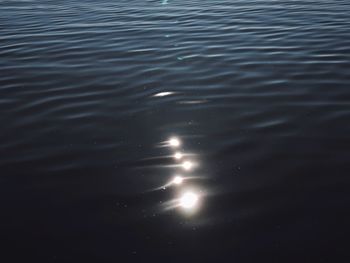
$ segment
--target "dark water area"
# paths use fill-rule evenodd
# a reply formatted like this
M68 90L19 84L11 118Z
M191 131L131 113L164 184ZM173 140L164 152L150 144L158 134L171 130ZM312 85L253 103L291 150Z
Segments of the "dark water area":
M207 0L129 1L26 0L28 1L0 1L0 198L1 262L349 262L350 154L350 2L326 0L314 1ZM182 192L189 189L198 195L199 205L190 214L177 204ZM180 185L168 184L180 172L186 180ZM175 135L182 143L178 148L170 147L168 139ZM182 165L186 159L196 165L187 171ZM181 161L172 158L175 150L185 154Z

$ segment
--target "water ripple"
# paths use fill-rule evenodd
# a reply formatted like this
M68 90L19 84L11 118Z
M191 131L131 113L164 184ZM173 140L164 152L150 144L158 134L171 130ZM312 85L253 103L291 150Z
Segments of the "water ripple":
M302 214L307 207L332 209L332 201L325 201L322 193L333 190L333 185L349 187L348 176L350 99L349 91L350 77L350 4L344 0L273 1L251 0L129 1L26 0L26 1L0 1L0 106L2 127L0 132L1 180L6 183L0 192L44 192L48 189L59 192L73 203L85 204L88 200L102 198L101 192L131 202L136 211L143 211L142 202L152 203L155 198L164 197L164 193L147 192L157 182L164 182L168 175L160 166L165 161L160 157L146 163L141 161L150 156L168 155L163 148L155 147L161 138L176 133L182 134L185 139L192 138L189 147L199 153L203 166L201 172L208 180L203 182L212 194L200 220L205 225L224 227L228 225L238 233L237 240L244 239L241 231L259 223L277 214L288 231L294 232L293 224L276 211L283 211L297 222L303 222ZM127 220L133 220L134 210L119 215ZM337 204L349 204L348 199L342 197ZM230 223L237 221L237 228ZM63 202L58 196L57 203Z

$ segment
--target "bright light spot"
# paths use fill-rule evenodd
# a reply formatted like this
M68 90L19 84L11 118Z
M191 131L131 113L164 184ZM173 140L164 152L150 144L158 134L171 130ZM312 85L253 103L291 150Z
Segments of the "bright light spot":
M193 166L193 163L189 161L186 161L182 163L182 167L186 170L191 170Z
M175 93L173 92L159 92L161 93L157 93L152 96L156 97L162 97L172 95Z
M179 139L174 137L170 139L169 142L170 146L175 147L181 146L180 145L181 143Z
M183 156L183 154L179 152L176 152L174 156L175 159L180 160Z
M175 176L174 180L173 178L173 183L178 185L182 183L184 179L180 176Z
M198 201L198 195L192 192L188 192L184 194L183 194L181 198L180 199L180 206L186 209L190 209L195 207L197 205Z

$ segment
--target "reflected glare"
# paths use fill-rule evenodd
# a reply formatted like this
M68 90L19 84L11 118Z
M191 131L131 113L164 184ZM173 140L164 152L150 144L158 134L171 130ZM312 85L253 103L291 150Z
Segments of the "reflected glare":
M162 97L172 95L175 93L173 92L160 92L158 93L153 95L153 97Z
M184 177L179 176L175 176L174 180L173 178L173 183L177 185L183 184L182 183L184 179L182 178Z
M170 146L175 147L181 146L180 145L181 143L179 139L175 137L171 137L173 138L170 138L169 142Z
M179 203L180 201L180 206L186 209L191 209L195 208L198 202L199 197L198 196L198 195L192 192L185 192L181 197Z
M190 161L186 161L182 163L182 167L186 170L188 171L192 169L193 167L193 163Z
M182 159L183 155L182 153L178 152L176 152L174 156L174 158L178 160Z

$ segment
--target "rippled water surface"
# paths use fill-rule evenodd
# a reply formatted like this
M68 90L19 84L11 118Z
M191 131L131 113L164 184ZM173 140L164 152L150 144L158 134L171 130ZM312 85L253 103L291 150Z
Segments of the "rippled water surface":
M114 0L93 1L87 0L0 1L0 196L1 213L0 226L5 262L81 262L285 262L348 262L350 187L350 2L341 0L267 1L253 0L167 0ZM179 187L164 187L181 168L179 161L172 158L173 150L165 141L175 135L183 142L179 148L196 166L192 171L183 171L186 185ZM196 212L190 215L167 206L182 191L182 187L189 187L201 193L201 203Z

